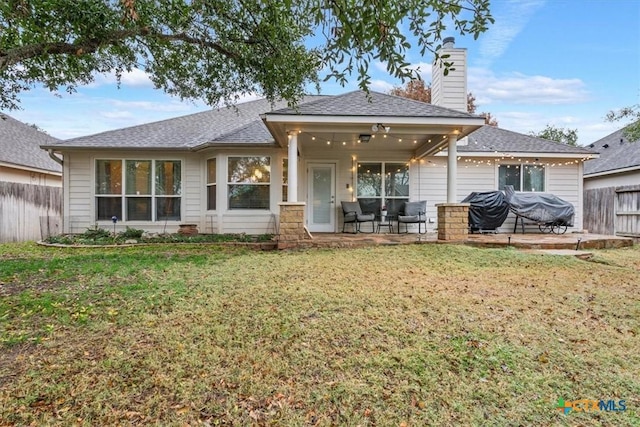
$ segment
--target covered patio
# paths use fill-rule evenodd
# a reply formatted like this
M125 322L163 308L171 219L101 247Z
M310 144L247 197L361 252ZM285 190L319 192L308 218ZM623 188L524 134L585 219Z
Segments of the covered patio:
M297 110L285 109L263 114L262 119L277 143L288 151L287 182L287 201L280 204L281 249L294 246L305 237L305 227L312 233L338 233L341 216L340 201L367 201L372 212L380 212L382 205L390 205L390 211L398 211L404 202L429 199L431 206L437 207L437 214L432 212L432 218L437 219L439 240L461 240L466 232L466 215L463 204L458 203L457 186L457 141L484 125L484 119L464 112L373 92L366 96L361 92L353 92L340 96L327 98L299 106ZM420 164L428 156L432 156L446 150L446 194L435 196L427 191L421 191ZM367 191L360 182L361 167L374 170L369 174L376 180L375 189ZM402 188L396 183L398 174L402 174ZM457 220L458 216L465 219L465 224Z

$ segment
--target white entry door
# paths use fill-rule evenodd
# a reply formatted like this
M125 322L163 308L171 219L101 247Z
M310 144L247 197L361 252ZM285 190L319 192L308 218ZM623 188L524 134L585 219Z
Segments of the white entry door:
M308 229L312 232L335 232L336 203L335 196L335 172L336 166L332 163L311 163L308 168L308 200L307 204L308 208Z

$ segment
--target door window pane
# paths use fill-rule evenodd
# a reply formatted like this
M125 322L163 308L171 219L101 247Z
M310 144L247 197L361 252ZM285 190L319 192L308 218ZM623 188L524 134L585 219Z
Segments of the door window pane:
M332 199L331 198L333 190L332 187L332 182L333 168L329 167L314 166L312 171L313 173L313 193L312 208L313 220L315 224L329 224L331 220L331 210L335 207L331 203Z

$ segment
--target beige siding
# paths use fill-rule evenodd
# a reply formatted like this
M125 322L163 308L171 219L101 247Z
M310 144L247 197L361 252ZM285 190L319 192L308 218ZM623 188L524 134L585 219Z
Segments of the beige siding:
M587 190L598 188L614 187L630 185L640 185L640 170L633 171L624 173L620 173L584 179L584 188Z
M195 153L129 152L107 152L97 155L80 151L65 153L65 171L64 214L66 231L81 232L95 223L94 164L96 159L174 159L183 161L183 177L182 220L162 222L118 222L117 229L124 229L126 225L154 232L176 232L180 223L195 223L203 233L240 233L259 234L276 232L279 210L278 204L282 199L282 160L286 155L286 150L270 149L207 150ZM299 201L307 202L307 167L312 162L336 164L336 231L341 230L342 216L340 201L354 199L356 175L353 168L357 162L409 162L411 152L388 151L371 153L333 149L319 148L301 152L299 166ZM267 155L271 157L271 206L269 210L228 210L226 197L227 179L227 160L229 156L246 156ZM410 200L427 200L428 229L434 231L437 225L436 204L446 202L446 156L436 156L410 162ZM576 230L582 227L582 198L581 165L573 164L547 167L547 191L572 203L576 208ZM461 200L473 191L491 191L497 188L497 166L493 163L465 162L464 158L458 161L458 176L457 201ZM217 211L206 211L206 160L212 157L217 157ZM513 220L511 216L500 231L513 231ZM99 225L111 228L113 224L109 221Z
M0 181L8 182L12 182L24 184L39 185L58 187L62 187L62 179L60 175L50 174L0 165Z
M466 49L454 48L452 49L444 49L439 53L451 55L445 60L448 62L453 62L452 70L445 77L443 73L444 69L437 64L434 64L432 68L432 104L465 112L467 111L467 80Z
M63 210L64 218L64 228L66 232L75 233L80 233L84 231L95 223L94 206L94 178L91 174L93 167L91 164L92 158L90 153L86 152L64 153L64 163L66 174L69 184L64 190L65 205Z

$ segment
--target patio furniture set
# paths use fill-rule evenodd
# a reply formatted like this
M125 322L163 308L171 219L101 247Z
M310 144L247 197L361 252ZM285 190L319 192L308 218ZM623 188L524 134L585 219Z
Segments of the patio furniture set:
M405 233L409 233L409 224L418 224L418 234L425 234L427 230L426 201L408 202L404 202L397 214L369 213L363 213L360 203L356 201L351 202L341 201L344 218L342 233L344 233L349 224L352 228L354 233L364 232L361 227L362 224L371 223L371 233L380 233L381 229L385 229L390 233L394 233L394 224L398 234L401 234L401 225L404 223Z

